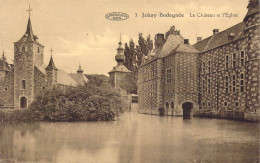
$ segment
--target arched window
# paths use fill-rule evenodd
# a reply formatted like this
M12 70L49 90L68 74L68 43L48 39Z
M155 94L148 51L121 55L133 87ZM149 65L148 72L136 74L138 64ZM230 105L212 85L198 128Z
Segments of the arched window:
M169 103L167 101L166 103L166 109L170 108L169 107Z
M26 81L24 80L22 80L21 85L21 89L26 89Z
M174 109L174 102L171 102L171 108Z
M27 108L27 99L25 97L21 97L20 102L20 108Z

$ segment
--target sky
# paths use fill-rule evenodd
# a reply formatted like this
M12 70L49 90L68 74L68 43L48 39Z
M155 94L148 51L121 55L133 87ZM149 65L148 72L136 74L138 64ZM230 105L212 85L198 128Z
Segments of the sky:
M121 32L123 43L128 42L131 37L137 44L138 33L143 33L144 37L150 34L153 39L156 33L166 33L172 25L178 30L183 37L189 39L191 44L196 43L196 37L208 38L212 34L212 29L219 29L220 32L242 21L247 11L248 0L220 0L216 1L202 0L114 0L19 0L0 0L0 54L4 50L9 62L12 63L14 55L14 48L13 43L19 40L25 32L29 15L27 11L29 4L33 10L31 12L31 19L33 31L38 37L41 44L45 46L44 51L44 63L48 64L51 54L49 49L53 49L53 56L56 67L64 70L69 73L77 71L79 64L86 74L103 74L108 75L108 72L116 65L115 56ZM128 19L120 21L106 20L105 15L112 12L123 12L129 15ZM176 18L168 17L158 17L159 13L168 14L182 14L185 16ZM198 17L197 13L208 14L220 14L220 17ZM149 17L142 18L142 13L157 14L157 18ZM223 13L235 14L237 16L227 17L223 17ZM195 14L195 17L191 17L191 15Z

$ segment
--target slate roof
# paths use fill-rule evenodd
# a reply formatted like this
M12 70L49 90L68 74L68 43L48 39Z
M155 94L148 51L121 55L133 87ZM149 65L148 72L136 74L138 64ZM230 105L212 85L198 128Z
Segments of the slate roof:
M241 38L244 37L244 33L243 31L245 27L245 23L243 22L241 22L225 30L211 36L194 44L193 46L198 50L201 52L207 51L223 45L224 45L233 41ZM229 37L230 33L232 33L234 34L234 38L232 40L228 40L228 35Z
M57 75L57 84L72 86L77 86L78 84L70 75L63 70L59 69L58 68Z
M51 56L48 66L44 69L47 70L58 70L55 65L53 60L52 56Z
M164 57L173 53L198 53L198 52L192 45L188 44L184 44L184 39L181 35L177 34L169 34L164 43L157 51L155 55L156 56L160 57Z
M11 69L8 64L8 63L3 61L3 60L0 59L0 71L10 71Z
M84 86L85 84L86 82L87 84L88 80L84 74L82 73L71 73L73 74L69 74L79 85Z
M127 69L124 65L118 65L114 67L113 68L110 72L109 70L109 73L116 72L131 72L131 71Z

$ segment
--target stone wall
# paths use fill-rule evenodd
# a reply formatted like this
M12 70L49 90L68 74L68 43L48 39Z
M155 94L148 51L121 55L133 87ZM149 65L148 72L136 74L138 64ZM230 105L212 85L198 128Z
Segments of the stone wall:
M35 68L34 71L34 95L37 96L46 88L45 74L44 74L37 68Z
M13 108L14 106L14 73L12 68L12 71L8 72L5 76L0 82L0 109L3 108Z
M245 84L246 80L245 75L245 69L246 57L247 55L245 51L245 39L243 38L230 42L230 43L200 54L200 98L200 113L204 115L205 114L210 114L215 117L217 116L224 117L228 116L233 114L229 112L243 112L245 109L245 97L246 93L245 88ZM244 55L244 63L241 62L241 53L245 54ZM242 73L242 78L240 77ZM243 81L241 84L241 79Z
M20 108L20 98L25 97L27 101L27 107L34 99L34 54L35 48L34 43L15 43L14 68L14 107L16 108ZM22 80L25 80L26 86L25 90L22 88ZM22 46L25 46L25 51L23 52L22 50Z

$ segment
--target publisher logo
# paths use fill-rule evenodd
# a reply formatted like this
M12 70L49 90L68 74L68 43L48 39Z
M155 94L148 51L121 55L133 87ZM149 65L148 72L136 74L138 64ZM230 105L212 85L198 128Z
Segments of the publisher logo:
M104 16L109 20L111 20L118 21L125 20L129 18L129 15L125 13L121 12L110 12L112 13L108 13Z

